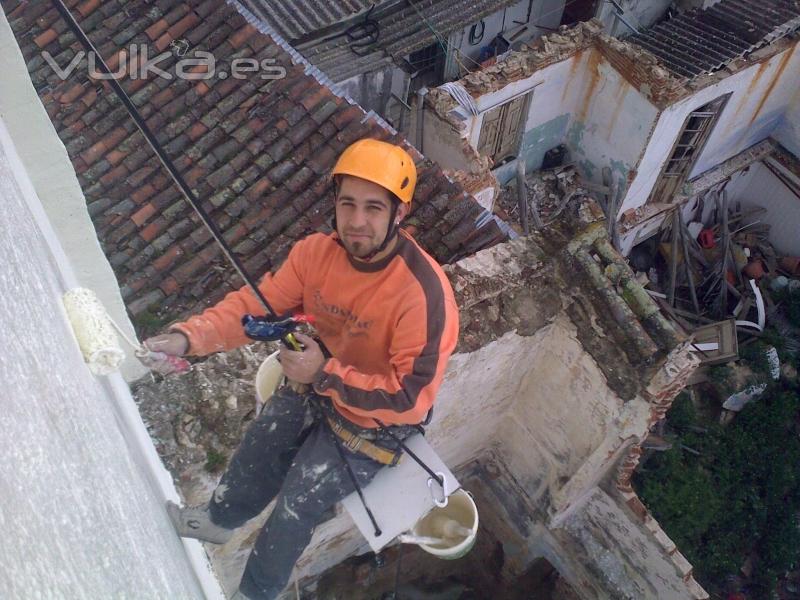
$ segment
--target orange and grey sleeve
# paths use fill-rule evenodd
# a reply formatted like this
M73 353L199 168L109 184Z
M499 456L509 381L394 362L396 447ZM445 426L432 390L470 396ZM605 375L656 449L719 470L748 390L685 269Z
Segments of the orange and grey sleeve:
M245 336L241 318L246 314L263 315L266 311L253 292L247 285L238 290L227 294L224 299L212 307L184 322L170 326L170 331L178 331L186 335L189 341L189 349L188 354L202 356L215 352L228 351L243 345L251 341ZM279 316L302 305L304 252L303 241L299 241L292 249L287 259L274 275L268 273L259 284L259 289Z
M401 316L390 343L390 374L365 374L333 358L328 360L313 384L316 392L331 397L332 401L355 415L389 424L416 424L423 421L434 400L444 375L447 362L456 345L458 334L458 312L447 282L441 280L426 261L424 265L418 262L413 267L424 291L424 302L418 303Z

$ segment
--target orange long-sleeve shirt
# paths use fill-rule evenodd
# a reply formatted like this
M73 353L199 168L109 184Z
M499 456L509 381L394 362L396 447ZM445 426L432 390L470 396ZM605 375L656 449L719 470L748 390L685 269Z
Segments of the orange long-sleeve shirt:
M423 420L433 403L449 357L456 345L458 333L458 312L451 287L440 266L403 231L390 255L374 263L354 261L339 244L335 235L314 234L295 244L286 261L274 275L268 273L258 286L278 314L299 310L315 317L318 334L332 354L313 383L316 392L330 398L335 408L345 417L361 427L375 427L374 418L388 424L416 424ZM263 309L251 290L246 287L227 295L221 302L201 314L173 327L188 336L191 354L200 355L233 349L248 342L240 322L244 314L263 314Z

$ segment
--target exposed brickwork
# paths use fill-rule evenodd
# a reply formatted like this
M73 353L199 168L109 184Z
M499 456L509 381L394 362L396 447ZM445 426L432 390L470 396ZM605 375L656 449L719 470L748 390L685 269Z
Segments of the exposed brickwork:
M639 443L634 443L617 465L615 482L617 492L630 510L636 515L669 556L687 586L689 597L698 600L703 600L709 597L707 592L694 580L691 565L677 549L676 545L663 530L637 495L631 485L631 478L639 463L643 451ZM684 387L699 363L699 359L690 351L688 342L673 349L641 394L651 405L650 426L654 425L662 419L677 395Z
M682 80L674 76L662 65L657 57L643 48L608 36L599 36L596 41L596 48L621 75L636 89L651 100L655 105L662 108L676 101L690 92Z
M133 80L126 76L119 80L217 225L256 278L282 261L294 240L324 227L332 208L328 173L339 153L352 141L366 136L406 143L373 120L365 120L365 112L322 85L270 38L257 32L232 8L221 2L186 3L170 0L128 2L87 0L69 3L85 31L114 70L132 44L145 44L151 59L163 49L171 54L155 65L174 76L171 80L153 75ZM81 48L52 7L48 3L1 0L23 53L34 85L71 158L102 246L114 269L129 310L135 315L156 303L176 318L216 300L240 282L107 85L89 78L85 61L63 82L43 59L40 51L47 50L64 67ZM488 245L503 237L493 223L476 235L475 220L483 211L470 195L412 149L421 170L413 223L423 244L442 263L475 247L476 237ZM199 81L174 78L177 61L201 50L214 55L216 71L230 72L233 58L274 61L268 72L285 69L284 79L215 77ZM190 70L202 74L205 67L194 67Z

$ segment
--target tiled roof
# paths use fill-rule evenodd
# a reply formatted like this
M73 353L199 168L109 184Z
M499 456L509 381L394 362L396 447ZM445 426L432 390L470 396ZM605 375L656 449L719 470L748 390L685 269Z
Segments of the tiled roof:
M280 79L217 77L199 80L155 77L119 81L249 271L257 276L282 261L293 241L325 227L333 206L328 174L338 154L354 140L368 136L400 142L402 138L320 83L309 65L293 61L282 42L259 32L230 6L211 0L192 5L172 0L136 1L71 0L71 10L113 70L120 61L120 49L145 43L152 57L166 49L168 56L156 66L174 75L177 61L198 49L214 54L216 70L230 72L233 57L275 61L270 68L284 67L287 75ZM217 299L241 282L191 208L178 191L116 97L99 82L88 77L85 61L63 82L41 55L46 50L64 67L81 48L49 2L1 1L22 49L34 85L67 150L80 180L100 242L114 269L130 312L137 315L153 304L178 316ZM502 237L474 199L411 148L418 160L419 178L411 221L416 225L418 241L442 263Z
M371 45L358 47L358 54L352 49L353 42L342 32L316 39L306 44L302 44L297 47L307 59L335 81L342 81L357 74L363 73L394 60L399 60L414 52L434 43L439 39L446 41L449 34L473 23L515 2L517 0L408 0L408 2L379 4L369 16L377 25L377 39ZM359 19L353 19L349 24L356 25Z
M369 0L285 0L278 2L271 0L240 0L243 5L256 16L263 20L288 41L292 41L335 24L349 19L368 10L374 4L381 4L380 0L376 2Z
M760 47L800 29L800 0L722 0L704 9L693 9L661 23L628 39L657 56L671 72L681 78L691 78L720 69L736 58L743 56Z

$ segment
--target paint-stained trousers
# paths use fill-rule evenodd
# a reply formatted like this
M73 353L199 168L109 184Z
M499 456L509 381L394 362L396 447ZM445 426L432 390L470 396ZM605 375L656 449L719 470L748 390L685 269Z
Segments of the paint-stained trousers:
M276 392L247 431L209 503L211 519L215 524L232 529L255 517L277 496L276 505L259 535L246 565L239 589L249 598L256 600L272 600L285 588L295 563L309 542L315 528L335 504L355 490L335 444L335 439L313 400L314 395L300 396L285 386ZM342 448L359 484L364 487L384 465L362 455ZM392 449L393 443L385 432L380 432L375 442ZM410 427L393 427L392 431L402 439L414 432ZM351 423L351 431L361 431Z

